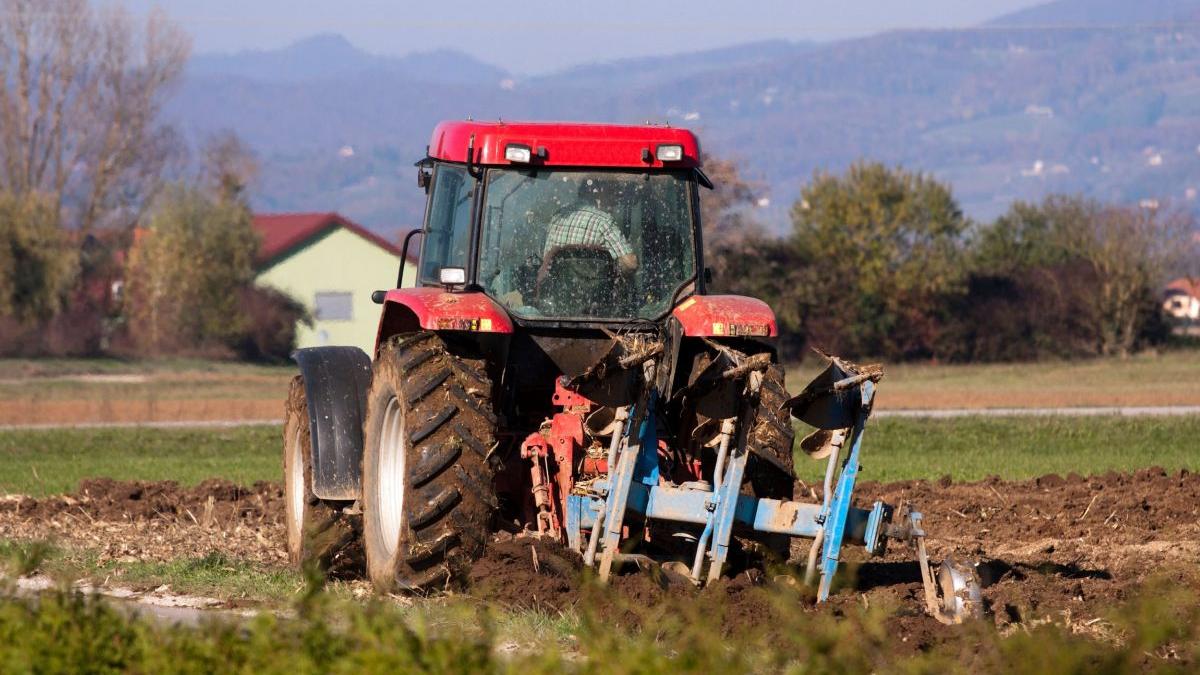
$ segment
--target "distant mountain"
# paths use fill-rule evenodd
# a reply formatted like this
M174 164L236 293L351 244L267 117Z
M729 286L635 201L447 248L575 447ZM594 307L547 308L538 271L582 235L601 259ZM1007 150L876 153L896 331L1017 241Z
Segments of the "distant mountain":
M1043 26L1127 26L1133 24L1158 24L1200 20L1200 0L1056 0L1045 4L1039 5L996 18L987 24L994 26L1024 27Z
M277 50L254 50L222 55L198 55L189 63L189 74L199 77L236 77L274 83L292 83L373 74L398 74L416 81L434 79L444 82L465 83L496 83L508 76L504 70L481 62L461 52L447 49L415 53L400 57L388 57L371 54L354 46L340 34L318 34Z
M786 228L787 208L814 171L839 171L863 157L923 170L951 183L966 212L977 218L992 218L1015 199L1034 199L1049 192L1078 192L1118 202L1171 201L1197 208L1200 190L1200 22L1186 18L1200 0L1062 0L1001 18L983 30L901 31L825 44L767 42L699 53L632 59L579 67L524 80L455 52L443 51L403 57L379 57L360 51L337 36L320 36L282 50L198 58L168 111L188 136L199 137L221 128L233 128L259 152L264 163L255 206L280 210L338 210L384 232L420 223L424 195L415 186L412 164L423 152L434 124L448 118L608 121L617 122L667 121L697 129L708 151L737 160L745 174L770 188L770 205L759 213L776 228Z
M576 66L532 80L531 84L551 83L582 88L600 86L628 86L651 85L659 81L670 80L718 69L764 64L816 48L818 43L770 40L704 51L662 56L623 59L600 63Z

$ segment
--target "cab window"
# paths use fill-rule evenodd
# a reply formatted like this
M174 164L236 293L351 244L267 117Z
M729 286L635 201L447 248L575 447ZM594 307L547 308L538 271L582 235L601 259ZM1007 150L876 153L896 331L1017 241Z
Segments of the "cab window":
M437 283L440 269L444 267L467 267L471 227L471 207L476 181L468 175L464 167L440 164L435 171L430 199L431 203L422 246L420 277L421 282Z

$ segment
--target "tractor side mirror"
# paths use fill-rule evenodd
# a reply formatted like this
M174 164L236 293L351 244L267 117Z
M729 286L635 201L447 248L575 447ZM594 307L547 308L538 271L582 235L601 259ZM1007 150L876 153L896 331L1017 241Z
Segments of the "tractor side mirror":
M418 166L418 172L417 183L418 187L423 189L427 193L428 193L431 180L431 172L427 170L424 166Z
M713 283L714 273L712 267L705 267L703 271L703 277L705 285Z

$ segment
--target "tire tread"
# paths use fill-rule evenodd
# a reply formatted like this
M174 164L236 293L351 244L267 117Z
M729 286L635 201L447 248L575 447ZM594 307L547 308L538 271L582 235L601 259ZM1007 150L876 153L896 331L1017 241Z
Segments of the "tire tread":
M394 575L370 574L377 588L384 591L428 592L465 582L471 563L482 556L498 501L487 456L493 444L497 419L491 407L492 383L483 360L465 357L433 331L397 337L385 342L376 361L366 429L369 438L382 412L376 402L391 394L404 401L408 454L408 497L414 506L408 508L399 549L394 556Z

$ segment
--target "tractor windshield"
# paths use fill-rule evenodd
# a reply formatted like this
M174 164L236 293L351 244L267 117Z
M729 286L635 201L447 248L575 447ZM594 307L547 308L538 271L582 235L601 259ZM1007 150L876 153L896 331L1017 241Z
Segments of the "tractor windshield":
M691 184L687 173L625 173L608 171L492 169L488 172L483 216L478 281L490 294L518 317L588 319L655 318L666 312L673 293L693 274L695 265L691 211Z

